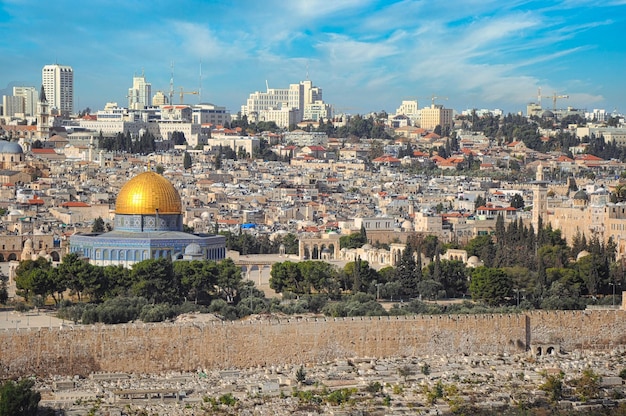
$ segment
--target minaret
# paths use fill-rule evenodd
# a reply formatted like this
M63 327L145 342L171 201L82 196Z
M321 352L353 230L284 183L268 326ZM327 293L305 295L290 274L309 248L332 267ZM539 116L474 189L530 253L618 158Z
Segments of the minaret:
M539 218L541 218L544 227L547 223L547 190L546 183L544 180L543 164L540 162L537 168L536 176L536 180L533 186L533 199L532 220L532 224L536 232L539 232Z
M39 98L37 106L37 135L39 139L44 140L49 138L49 108L43 84L40 91Z

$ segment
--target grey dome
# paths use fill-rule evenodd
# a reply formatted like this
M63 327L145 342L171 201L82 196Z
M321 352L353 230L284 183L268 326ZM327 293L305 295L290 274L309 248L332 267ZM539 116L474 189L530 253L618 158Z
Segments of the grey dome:
M582 200L588 200L589 198L587 194L584 190L579 190L573 197L573 199Z
M202 250L200 246L196 243L192 243L187 246L186 247L184 253L186 255L193 256L197 256L202 254Z
M23 150L19 143L0 140L0 153L18 154L22 154Z

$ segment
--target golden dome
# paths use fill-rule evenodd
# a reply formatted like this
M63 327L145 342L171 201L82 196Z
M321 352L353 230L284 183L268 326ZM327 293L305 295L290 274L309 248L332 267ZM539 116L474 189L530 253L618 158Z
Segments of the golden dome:
M118 195L116 202L116 214L155 214L158 209L158 214L180 214L182 211L182 203L178 192L170 182L162 176L154 172L145 172L134 177L123 186Z

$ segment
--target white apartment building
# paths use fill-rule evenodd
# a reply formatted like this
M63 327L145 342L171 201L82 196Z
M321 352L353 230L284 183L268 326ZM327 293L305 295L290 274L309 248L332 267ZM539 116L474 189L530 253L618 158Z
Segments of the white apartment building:
M398 107L395 114L398 115L404 115L408 117L414 121L419 119L420 111L418 105L418 100L402 100L400 107Z
M322 119L327 120L332 117L332 109L330 105L319 100L309 104L305 104L303 116L303 120L311 120L316 122Z
M290 84L289 88L283 89L273 89L267 88L266 92L256 92L251 94L247 100L245 105L241 106L241 115L249 118L254 118L260 121L275 121L280 127L287 127L291 124L294 124L306 119L305 112L312 117L317 117L315 121L321 117L327 118L332 117L332 113L331 108L323 103L322 92L321 88L313 86L311 80L302 81L298 84ZM296 113L294 116L289 115L285 115L285 113L292 110ZM291 120L295 117L295 123ZM311 106L308 110L306 106ZM289 122L285 123L288 118ZM277 117L279 121L275 120Z
M52 110L56 110L66 116L73 113L74 109L74 80L72 67L55 64L51 65L45 65L42 70L42 82L49 105Z
M604 122L608 120L610 116L611 115L607 113L605 109L593 109L593 111L591 112L586 112L584 117L588 120L594 120L598 122Z
M13 88L13 96L18 97L22 97L24 101L24 109L23 111L25 116L35 116L37 107L38 95L38 91L35 87L23 86L17 86Z
M218 125L225 125L226 123L230 123L231 119L230 113L225 109L227 108L208 103L201 103L192 107L192 122L196 124L211 124L215 126Z
M146 82L146 81L143 71L141 76L133 76L133 85L128 91L128 109L139 110L146 108L144 107L150 106L151 94L151 83Z
M258 122L262 121L269 122L275 122L277 126L284 128L289 128L289 126L298 123L300 112L294 108L286 108L269 108L258 113L254 112L249 116L248 120L251 122Z
M300 147L316 145L326 145L328 142L328 137L326 133L322 132L308 132L301 130L293 130L295 131L288 132L284 134L284 139L285 143L291 143L295 145Z
M242 149L251 156L255 154L260 148L260 140L258 137L242 136L223 136L221 137L212 137L207 140L207 145L211 147L211 149L216 149L220 147L229 147L237 153Z

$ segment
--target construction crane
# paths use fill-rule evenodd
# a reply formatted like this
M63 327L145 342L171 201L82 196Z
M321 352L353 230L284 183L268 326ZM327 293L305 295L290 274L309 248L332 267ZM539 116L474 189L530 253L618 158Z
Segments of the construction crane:
M556 110L556 106L558 98L559 99L568 99L570 95L558 95L555 91L552 96L542 96L541 93L541 88L539 88L538 91L538 101L541 108L541 99L544 98L551 98L553 103L553 106L552 111L555 112Z
M431 105L434 106L435 104L435 100L437 99L448 100L448 97L441 97L437 96L434 94L432 94L431 99Z
M184 95L186 94L193 95L197 95L200 93L197 91L184 91L183 87L181 87L180 90L180 104L183 104L184 102Z

